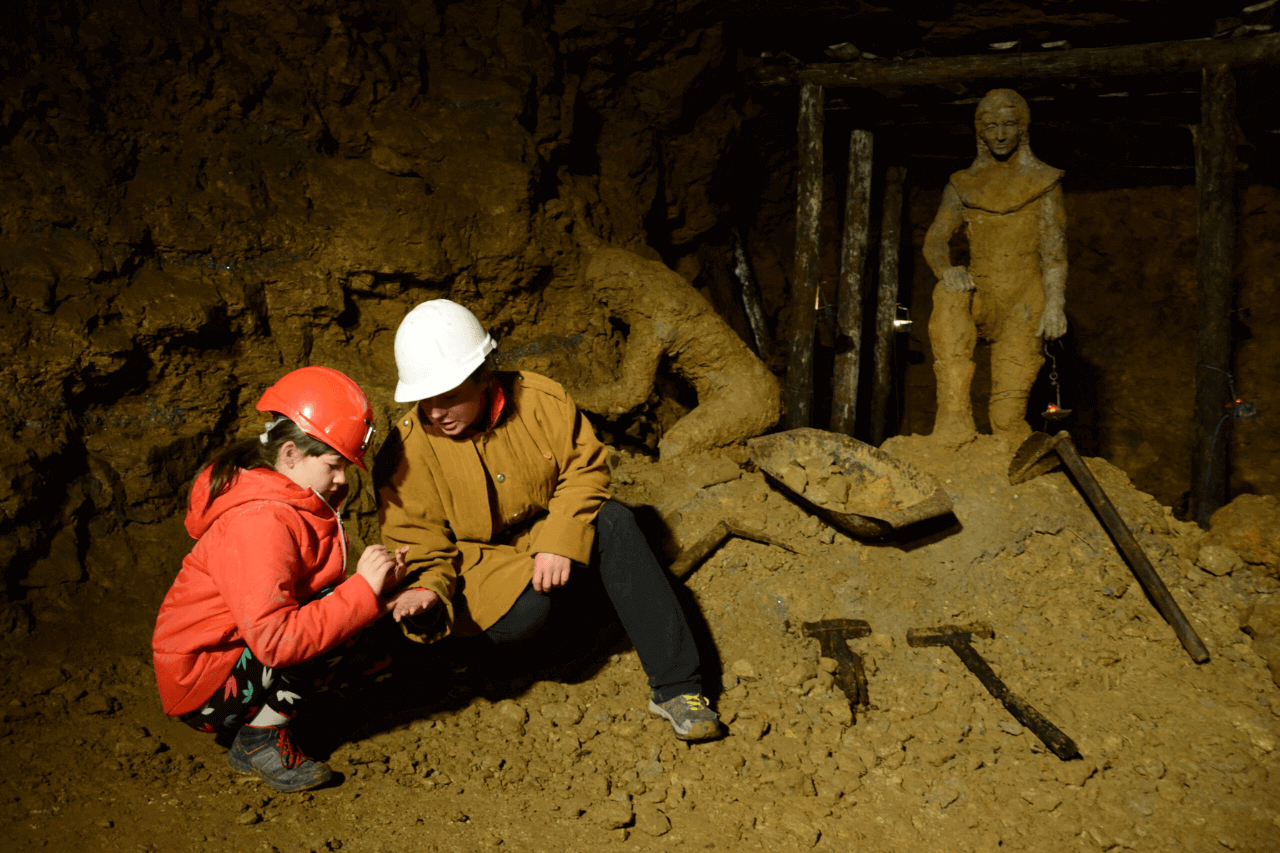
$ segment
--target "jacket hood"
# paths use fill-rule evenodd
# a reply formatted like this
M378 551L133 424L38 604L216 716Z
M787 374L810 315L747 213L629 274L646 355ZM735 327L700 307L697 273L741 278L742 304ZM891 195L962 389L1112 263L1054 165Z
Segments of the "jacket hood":
M193 538L198 539L221 517L232 510L252 502L271 501L288 504L301 513L333 517L337 510L314 491L300 487L286 476L268 468L241 469L233 482L210 503L208 499L212 466L208 466L200 473L192 487L188 512L185 522L186 529ZM337 505L347 495L345 484L336 496Z

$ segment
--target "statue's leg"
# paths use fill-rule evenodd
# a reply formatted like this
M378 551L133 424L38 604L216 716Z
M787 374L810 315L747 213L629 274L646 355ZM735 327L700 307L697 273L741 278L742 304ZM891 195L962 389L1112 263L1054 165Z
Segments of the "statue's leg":
M1005 317L997 340L993 341L991 352L992 378L992 391L989 410L993 433L1015 445L1027 437L1032 430L1026 419L1026 409L1029 392L1043 363L1041 352L1042 340L1037 334L1038 316L1017 304Z
M757 436L776 423L781 413L781 396L777 380L763 365L756 361L731 372L738 377L734 382L716 390L699 389L698 405L678 421L663 436L658 443L660 459L667 461L722 447Z
M733 434L738 414L742 412L742 407L727 405L728 401L713 394L707 400L699 399L698 405L668 429L658 442L659 456L662 461L672 461L717 448L733 441L725 436Z
M932 436L946 446L958 447L976 436L970 396L970 386L974 371L973 354L977 339L977 331L971 312L972 292L955 293L947 291L939 284L933 292L933 308L928 327L933 353L938 407Z

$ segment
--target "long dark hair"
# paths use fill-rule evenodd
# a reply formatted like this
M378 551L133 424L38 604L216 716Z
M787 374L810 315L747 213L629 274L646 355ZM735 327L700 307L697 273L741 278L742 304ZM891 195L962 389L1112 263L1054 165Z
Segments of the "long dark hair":
M265 442L259 437L241 440L225 448L216 454L208 467L212 468L206 508L223 492L235 482L241 469L269 468L273 470L281 448L286 442L292 442L307 456L321 456L337 452L333 448L303 432L296 424L287 418L277 415L267 432Z

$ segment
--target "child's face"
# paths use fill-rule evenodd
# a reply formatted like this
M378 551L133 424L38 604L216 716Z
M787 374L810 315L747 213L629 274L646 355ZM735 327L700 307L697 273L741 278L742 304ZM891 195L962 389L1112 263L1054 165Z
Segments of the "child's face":
M329 453L319 456L307 456L298 451L294 454L282 453L277 469L296 484L305 489L313 489L328 502L346 482L345 470L350 462L337 453Z

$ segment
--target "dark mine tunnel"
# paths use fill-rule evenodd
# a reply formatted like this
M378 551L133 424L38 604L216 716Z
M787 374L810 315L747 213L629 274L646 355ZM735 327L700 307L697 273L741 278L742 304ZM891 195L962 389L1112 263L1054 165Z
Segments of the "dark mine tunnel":
M10 850L274 851L870 850L897 853L1280 851L1280 273L1280 0L1188 4L1169 0L793 0L182 0L16 0L0 28L0 560L3 566L0 821Z

